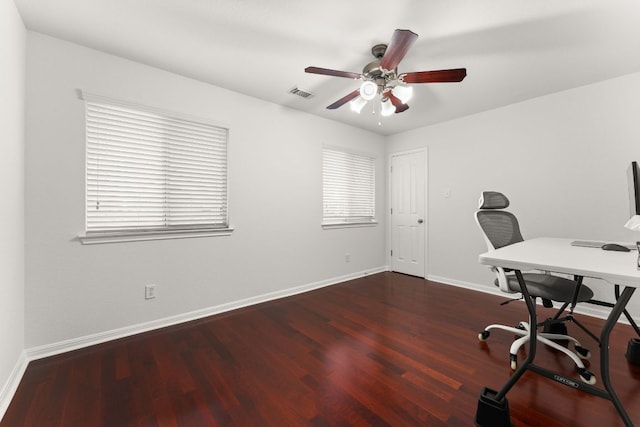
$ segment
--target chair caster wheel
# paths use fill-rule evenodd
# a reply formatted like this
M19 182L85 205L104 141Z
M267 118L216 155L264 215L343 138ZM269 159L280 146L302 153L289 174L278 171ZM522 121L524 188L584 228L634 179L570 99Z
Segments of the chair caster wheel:
M487 340L490 335L490 331L484 330L478 334L478 337L479 341L483 342Z
M510 368L515 371L517 368L517 355L513 354L510 354Z
M574 347L577 354L581 359L587 360L591 358L591 354L589 350L585 348L578 345L577 345Z
M587 384L592 385L596 384L596 378L594 374L587 370L583 368L579 369L578 370L579 376L582 381Z

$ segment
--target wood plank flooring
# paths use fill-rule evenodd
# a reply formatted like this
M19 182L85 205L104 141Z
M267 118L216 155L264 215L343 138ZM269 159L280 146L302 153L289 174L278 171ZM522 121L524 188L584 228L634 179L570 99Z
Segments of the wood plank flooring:
M0 427L33 426L352 426L473 426L478 396L483 385L498 389L509 377L508 348L514 336L504 332L493 332L487 344L477 341L477 333L488 323L516 324L527 317L522 301L499 307L502 298L392 273L381 273L319 290L44 359L31 362ZM612 403L574 390L528 372L508 395L514 426L567 426L598 427L622 425ZM624 354L628 339L634 335L630 327L618 324L611 339L612 380L634 423L640 425L640 368L627 363ZM543 347L537 363L574 376L574 367L567 357ZM599 376L597 346L574 325L568 330L595 353L590 369ZM602 320L580 316L588 326L599 330ZM541 309L541 316L552 312Z

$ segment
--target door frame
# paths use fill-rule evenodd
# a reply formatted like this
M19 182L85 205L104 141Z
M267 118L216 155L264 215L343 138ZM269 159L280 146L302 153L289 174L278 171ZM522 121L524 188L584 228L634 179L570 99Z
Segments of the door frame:
M424 197L425 205L424 219L425 223L424 230L424 279L427 280L429 269L428 258L429 249L428 242L429 214L429 205L428 190L429 186L428 175L428 146L425 147L394 152L390 152L388 155L386 171L387 173L387 205L386 210L387 236L386 255L388 271L392 271L392 255L391 257L392 235L393 231L391 215L392 193L392 177L391 170L393 157L398 156L422 153L424 160Z

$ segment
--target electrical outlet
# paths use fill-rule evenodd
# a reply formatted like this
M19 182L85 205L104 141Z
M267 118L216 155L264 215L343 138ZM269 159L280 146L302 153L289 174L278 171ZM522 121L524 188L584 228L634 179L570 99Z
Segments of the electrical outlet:
M145 285L145 299L154 299L156 296L156 285L154 284L147 284L149 285Z
M345 256L345 261L346 263L350 263L351 257L350 253L346 253Z

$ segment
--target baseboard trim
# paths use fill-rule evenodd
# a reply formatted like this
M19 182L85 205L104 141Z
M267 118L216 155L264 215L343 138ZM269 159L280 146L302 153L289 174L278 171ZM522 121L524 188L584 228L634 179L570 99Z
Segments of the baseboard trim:
M22 351L14 367L2 389L0 391L0 421L3 418L26 370L29 360L27 357L26 351Z
M440 276L428 275L427 280L454 286L497 296L506 299L511 299L502 292L495 286L490 286L482 285L470 282L463 281L442 277Z
M306 292L340 283L373 274L388 271L388 266L382 266L366 270L282 290L198 310L121 328L36 347L26 349L26 357L28 361L40 359L110 341L138 334L203 318L241 308Z
M451 279L439 276L429 275L428 280L454 286L498 296L506 299L510 299L496 287L490 287L473 283ZM606 319L610 311L610 308L587 304L578 304L575 309L575 313L603 319ZM628 320L623 316L621 316L618 323L629 324ZM640 324L640 317L632 317L636 323ZM558 309L561 305L554 304Z

